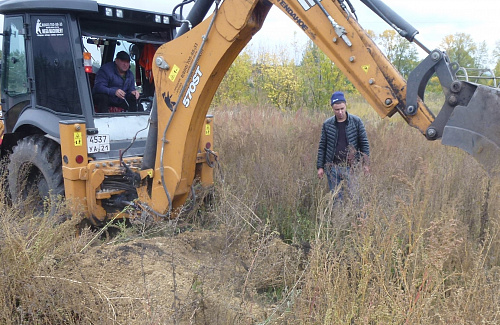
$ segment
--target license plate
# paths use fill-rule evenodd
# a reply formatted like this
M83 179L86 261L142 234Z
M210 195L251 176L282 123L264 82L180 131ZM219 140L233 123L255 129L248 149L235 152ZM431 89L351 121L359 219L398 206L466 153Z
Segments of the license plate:
M110 139L109 135L106 135L101 134L97 135L88 135L87 137L87 141L88 153L108 152L110 151Z

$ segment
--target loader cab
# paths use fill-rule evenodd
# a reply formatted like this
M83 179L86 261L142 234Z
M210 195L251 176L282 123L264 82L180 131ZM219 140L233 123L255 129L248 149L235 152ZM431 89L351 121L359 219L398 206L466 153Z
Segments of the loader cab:
M120 150L126 147L139 129L146 127L155 89L151 68L154 52L161 45L173 39L177 25L171 15L99 4L90 0L58 1L42 0L7 0L0 3L0 14L4 15L1 82L1 102L5 128L4 143L13 143L30 133L44 134L55 140L59 139L59 121L64 120L84 120L89 131L110 136L110 147L104 151L89 152L94 159L117 157ZM125 51L131 55L131 69L135 76L136 87L140 94L138 112L95 113L92 91L96 74L102 65L113 61L118 51ZM138 140L129 151L129 155L141 155L145 142Z

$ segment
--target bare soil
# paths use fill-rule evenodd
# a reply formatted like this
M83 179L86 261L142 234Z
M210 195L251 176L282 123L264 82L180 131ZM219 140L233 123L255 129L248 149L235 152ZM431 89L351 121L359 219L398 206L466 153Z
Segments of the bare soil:
M253 324L262 322L274 315L279 305L279 296L294 286L300 273L303 254L301 250L284 243L274 234L235 234L234 230L222 230L215 231L201 230L186 232L171 236L148 239L141 238L118 244L100 244L73 256L54 271L63 279L67 279L69 285L89 285L108 307L113 323L126 324Z

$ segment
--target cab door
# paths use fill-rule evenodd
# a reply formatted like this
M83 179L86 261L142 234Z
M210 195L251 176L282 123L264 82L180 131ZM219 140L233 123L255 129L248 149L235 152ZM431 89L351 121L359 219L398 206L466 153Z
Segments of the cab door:
M73 54L73 47L70 41L70 27L66 15L39 14L30 16L31 42L33 57L33 63L36 94L36 107L45 109L59 113L82 115L82 110L79 91L76 78L75 56Z
M31 81L28 77L27 55L26 48L26 33L24 21L24 16L6 16L4 20L3 43L2 78L1 100L2 104L2 112L4 119L6 131L10 132L13 128L19 115L24 108L30 105L31 87L32 89Z

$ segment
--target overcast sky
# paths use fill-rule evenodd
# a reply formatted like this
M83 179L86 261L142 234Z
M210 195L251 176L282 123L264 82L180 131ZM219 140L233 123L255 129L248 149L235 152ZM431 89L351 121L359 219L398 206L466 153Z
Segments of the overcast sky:
M500 40L498 17L500 10L500 0L382 0L391 8L415 27L419 31L418 40L431 49L438 48L444 36L457 33L466 33L471 35L477 44L485 40L490 50L494 47L496 42ZM256 48L263 47L271 49L278 47L289 46L295 38L299 45L305 44L308 39L295 24L291 19L277 8L272 8L261 30L248 45ZM378 33L391 28L358 0L350 0L355 8L360 24L366 29L370 29ZM137 7L140 2L141 9L157 11L170 12L175 4L181 2L174 0L152 0L139 2L135 0L98 0L98 2L114 4L126 7Z

